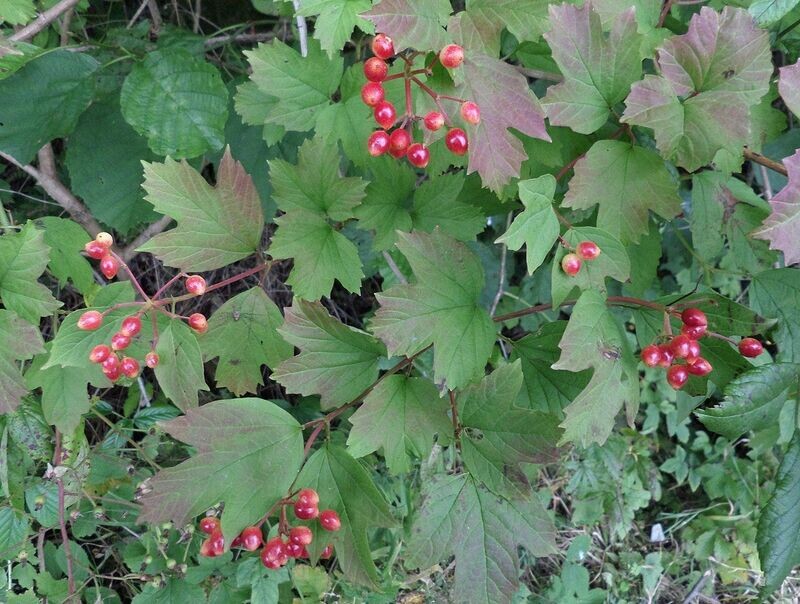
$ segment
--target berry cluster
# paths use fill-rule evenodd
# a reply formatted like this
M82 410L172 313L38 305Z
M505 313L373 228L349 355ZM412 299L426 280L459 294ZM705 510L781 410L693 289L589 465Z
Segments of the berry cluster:
M364 103L373 109L374 120L382 128L373 132L367 142L368 151L373 157L388 153L397 160L405 156L414 167L425 168L430 160L430 151L425 142L413 142L412 128L414 121L421 121L428 133L437 131L446 125L445 145L455 155L464 155L468 150L468 140L466 132L461 128L455 127L441 104L442 99L460 103L460 115L466 124L477 125L480 121L480 109L474 102L437 93L419 79L416 75L432 73L430 67L413 71L413 57L418 53L412 53L411 57L398 55L406 64L403 72L392 76L388 75L389 66L386 61L394 57L395 53L392 39L383 34L378 34L372 41L373 56L364 62L364 73L368 81L362 88L361 97ZM392 103L385 99L384 82L402 77L405 81L405 111L397 128L391 130L398 121L397 111ZM412 82L432 98L438 109L421 116L413 114ZM440 51L437 58L443 67L450 69L457 68L464 61L464 49L451 43Z
M583 261L591 261L595 259L601 254L601 250L597 244L591 241L584 241L578 245L574 252L569 252L562 258L561 263L562 270L569 276L573 277L577 275L582 267Z

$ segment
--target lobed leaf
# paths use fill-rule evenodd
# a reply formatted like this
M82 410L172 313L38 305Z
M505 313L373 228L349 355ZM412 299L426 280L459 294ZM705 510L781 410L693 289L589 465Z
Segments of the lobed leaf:
M800 362L800 316L795 310L800 307L800 271L786 268L763 271L753 277L749 291L749 301L752 308L763 316L778 319L777 328L774 335L778 348L777 361Z
M788 184L769 200L772 212L763 222L762 226L752 233L753 237L769 241L771 249L779 250L784 253L785 264L790 265L800 262L800 151L796 151L793 155L783 160L788 172Z
M34 355L44 352L44 342L37 326L27 322L10 310L0 309L0 340L4 343L0 348L0 415L12 412L17 408L23 396L28 393L28 388L16 361L31 359Z
M452 9L449 2L445 0L381 0L370 10L361 15L373 23L377 32L386 34L393 39L395 51L399 52L407 48L423 51L441 49L450 41L444 29Z
M355 27L366 33L372 33L374 29L371 23L359 15L372 7L372 0L306 0L299 5L298 15L307 16L316 16L314 27L314 38L320 41L321 48L327 52L329 56L337 55L345 44L350 38Z
M185 412L198 405L198 390L209 390L204 377L203 361L199 344L193 331L180 320L171 320L165 328L160 330L156 351L159 356L159 363L155 370L156 378L165 395L179 408Z

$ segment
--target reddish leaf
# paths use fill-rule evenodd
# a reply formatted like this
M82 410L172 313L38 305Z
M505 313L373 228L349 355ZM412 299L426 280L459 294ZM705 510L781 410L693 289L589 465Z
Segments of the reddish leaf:
M800 115L800 60L792 65L779 68L779 75L778 90L787 107L796 115Z
M384 33L393 38L395 50L399 52L407 47L419 50L439 50L450 41L444 29L451 11L450 3L445 0L382 0L369 11L360 15L374 23L377 32Z
M770 241L770 248L784 252L786 266L800 262L800 150L790 157L782 160L788 171L789 183L769 201L773 211L764 221L761 228L754 232L753 236L759 239L764 239Z

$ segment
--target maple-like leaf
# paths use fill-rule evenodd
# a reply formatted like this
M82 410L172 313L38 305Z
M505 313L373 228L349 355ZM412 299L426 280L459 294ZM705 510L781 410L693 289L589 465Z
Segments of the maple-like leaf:
M166 327L160 330L156 351L159 356L159 365L154 369L157 380L164 393L177 407L186 412L190 408L198 406L198 390L210 390L205 382L202 356L196 334L181 320L171 320Z
M327 543L332 543L343 572L349 580L373 587L379 578L373 562L367 531L370 526L393 527L396 523L383 496L376 487L366 469L343 448L333 445L325 445L314 453L307 461L296 481L298 485L316 490L326 508L336 510L343 524L338 532L331 533L320 528L317 522L311 526L315 539L307 548L314 562Z
M786 266L800 262L800 151L796 151L792 156L782 160L788 172L788 183L781 191L769 200L772 212L764 221L761 227L752 233L754 237L770 241L770 248L783 251Z
M10 310L0 309L0 340L3 344L0 348L0 414L10 413L17 408L23 396L28 393L28 389L16 361L31 359L34 355L44 352L44 343L37 326L27 322Z
M484 273L479 259L463 244L443 234L437 229L431 234L419 232L400 233L397 247L407 259L417 280L411 285L398 285L376 296L381 306L371 324L371 329L386 345L391 355L414 355L430 345L434 344L434 372L436 381L444 380L450 389L460 388L481 376L494 344L495 327L487 311L478 304L484 284Z
M779 71L778 90L787 107L796 115L800 115L800 60L792 65L781 67Z
M654 151L619 141L604 140L596 142L574 166L575 171L562 205L576 209L588 209L598 204L597 226L612 234L624 244L635 243L649 230L649 212L653 212L666 219L674 218L682 209L677 180L669 173L663 160ZM602 188L596 185L602 181Z
M577 132L585 134L593 133L605 124L614 106L626 97L632 84L641 77L642 63L639 49L641 42L633 8L629 9L616 18L611 32L607 35L603 32L600 16L588 1L582 8L570 4L550 5L550 20L553 28L544 36L552 50L553 58L564 76L564 81L549 88L543 102L550 122L555 125L566 126Z
M750 109L768 91L772 65L768 33L757 27L747 10L726 6L721 14L709 7L703 7L691 19L687 33L667 39L658 50L657 64L661 75L649 75L632 86L621 122L653 128L657 146L664 157L691 171L712 162L719 151L738 154L751 137Z
M300 4L296 14L306 17L315 16L314 31L313 37L320 41L321 48L327 52L329 56L337 55L345 44L350 40L355 27L366 33L373 33L374 29L372 23L358 14L370 9L372 5L372 0L304 0Z
M517 546L523 546L532 556L546 556L555 553L555 528L536 495L508 498L491 493L466 474L452 476L438 476L424 484L422 506L411 530L407 561L410 566L428 568L444 560L451 555L455 555L455 568L454 601L475 604L493 604L512 601L519 588L520 564Z
M239 396L247 392L256 392L258 386L263 384L262 365L273 368L293 354L293 347L278 334L277 329L283 322L283 315L261 287L254 287L233 297L216 310L208 322L208 332L200 338L200 345L206 359L219 358L216 369L215 378L218 386L227 388Z
M441 49L450 41L444 28L447 24L452 9L448 0L381 0L370 10L361 15L373 23L377 32L384 33L393 39L395 50L399 52L407 48L423 51Z
M275 368L272 377L284 386L288 392L306 395L320 395L323 409L333 408L353 400L377 379L380 359L385 357L385 350L382 344L372 336L360 330L350 327L331 317L319 302L308 302L295 297L292 307L286 310L285 322L279 331L288 342L301 350L299 354L285 361Z
M138 249L153 253L166 264L192 273L220 268L254 253L258 248L264 221L260 198L251 178L240 163L234 160L227 148L218 168L216 186L212 186L193 168L185 161L179 162L167 158L164 163L145 163L143 186L147 193L146 200L152 203L156 211L174 218L178 224L176 228L156 235Z
M448 32L461 42L466 51L478 51L491 56L499 56L502 30L506 29L520 41L536 41L549 27L547 9L549 3L545 1L515 0L469 0L466 4L466 9L451 17L448 27Z
M188 410L185 415L163 424L163 429L173 437L194 447L196 454L177 465L160 471L147 482L138 521L156 523L171 520L178 526L184 526L190 519L222 501L225 505L221 523L226 545L245 527L255 522L285 493L296 477L303 460L302 427L292 416L272 402L257 398L244 398L232 400L221 400Z

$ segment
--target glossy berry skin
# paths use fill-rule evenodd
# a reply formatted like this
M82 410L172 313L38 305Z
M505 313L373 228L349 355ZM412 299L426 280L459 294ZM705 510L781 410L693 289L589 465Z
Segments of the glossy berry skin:
M107 370L109 371L113 369L119 369L120 365L120 361L116 354L112 354L102 362L101 365L104 372Z
M303 545L292 542L290 542L284 545L286 553L289 557L296 558L301 557L305 548Z
M392 39L384 34L380 33L372 39L371 47L373 54L380 59L386 60L394 56L395 52Z
M94 259L100 259L104 257L107 253L107 248L95 240L92 240L85 244L84 249L88 256Z
M338 531L341 527L341 521L335 510L323 510L319 517L320 524L324 530L331 531Z
M94 347L90 353L89 358L90 362L95 363L101 363L107 359L111 354L111 349L106 345L101 344Z
M293 506L295 515L298 519L305 520L316 518L319 514L319 510L316 504L308 504L298 501Z
M425 128L431 131L437 131L444 126L445 120L443 114L437 111L431 111L425 115L424 120L423 120Z
M116 276L119 269L119 263L114 257L110 255L106 255L101 259L99 267L102 274L108 279L112 279Z
M659 346L659 350L661 354L661 361L659 362L659 366L664 367L670 367L674 359L674 355L672 351L670 346L668 344Z
M405 156L412 141L411 135L404 129L395 129L389 136L389 154L398 159Z
M601 251L598 245L592 241L585 241L580 243L577 247L577 254L584 260L590 261L596 259L600 255Z
M159 357L157 353L151 351L145 355L145 362L146 366L152 369L157 368L159 361Z
M119 332L129 337L133 337L137 335L141 330L142 325L141 320L138 316L131 316L125 318L122 323Z
M696 308L686 308L681 315L682 322L686 325L694 327L707 326L708 324L707 318L704 312Z
M103 321L103 315L98 311L85 311L80 317L77 322L77 327L82 330L92 331L98 329L101 325Z
M197 275L193 275L188 277L185 281L185 287L187 292L198 296L204 294L206 290L207 285L205 279L201 276Z
M471 101L466 101L461 105L460 112L463 119L469 124L476 125L480 122L480 111L478 105Z
M377 157L387 152L390 147L390 136L383 130L377 130L370 135L367 144L367 150L372 157Z
M263 540L261 529L255 526L251 526L244 529L239 536L242 547L248 551L254 551L261 547Z
M455 44L451 44L444 47L439 54L439 60L444 67L451 69L459 67L462 63L464 59L464 49L460 46Z
M321 559L329 559L333 554L333 545L329 544L324 548L324 549L320 556Z
M199 528L202 532L210 535L216 530L220 529L220 522L218 518L211 516L207 516L200 520L199 524Z
M681 333L685 335L694 340L698 340L704 336L707 330L707 326L703 325L699 326L690 326L684 324L681 329Z
M138 362L134 359L130 357L125 357L121 360L120 367L122 372L126 377L130 378L134 378L138 376L140 371L140 366Z
M700 346L696 339L690 339L689 344L689 350L686 358L689 363L693 362L693 360L699 358L701 353Z
M309 545L313 539L313 534L310 528L305 526L296 526L291 529L289 533L289 538L291 542L304 546Z
M658 366L662 358L662 353L657 345L649 345L644 348L641 353L641 358L644 364L650 367Z
M112 235L106 232L99 232L95 238L95 241L104 247L108 249L113 245L114 241Z
M445 137L445 143L448 150L457 155L463 155L467 153L468 149L468 139L464 130L460 128L452 128L447 133Z
M117 366L107 368L105 367L101 368L103 373L110 381L114 382L120 378L122 374L121 368L118 364Z
M688 372L693 375L700 376L704 376L709 374L713 369L710 363L705 359L698 357L686 366Z
M430 151L424 144L418 143L413 143L408 147L407 156L409 163L418 168L424 168L429 164L430 158Z
M116 351L123 350L129 346L131 342L131 338L128 336L120 332L113 334L111 341L111 346L112 350Z
M208 539L214 556L221 556L224 552L224 538L221 530L217 529L210 534Z
M371 57L364 62L364 73L367 79L368 80L374 82L382 82L388 76L388 66L385 61L377 57Z
M361 99L367 106L374 107L383 101L385 97L385 92L382 85L376 82L368 82L361 88Z
M303 504L317 506L320 500L318 493L314 489L310 489L306 488L299 491L297 495L297 501Z
M206 538L201 544L199 554L204 557L215 557L216 555L213 550L210 538Z
M674 337L670 344L670 347L675 357L680 359L684 359L688 357L690 352L690 344L691 340L686 334L681 334L675 337Z
M196 332L200 334L204 333L208 330L208 325L206 317L200 313L194 313L189 316L187 322L190 328Z
M392 127L396 120L396 111L392 103L384 100L375 105L374 110L374 118L377 124L384 129L388 129Z
M667 371L667 381L672 388L678 390L684 386L688 380L689 373L686 365L672 365Z
M740 354L745 357L752 358L758 357L763 351L763 345L757 339L748 337L749 338L744 338L739 342L738 347Z
M568 253L562 258L561 263L562 270L569 276L573 276L577 275L581 268L582 264L580 257L573 253Z
M276 537L267 541L261 552L260 556L262 563L268 568L276 569L284 565L288 562L288 556L285 545L280 537Z

